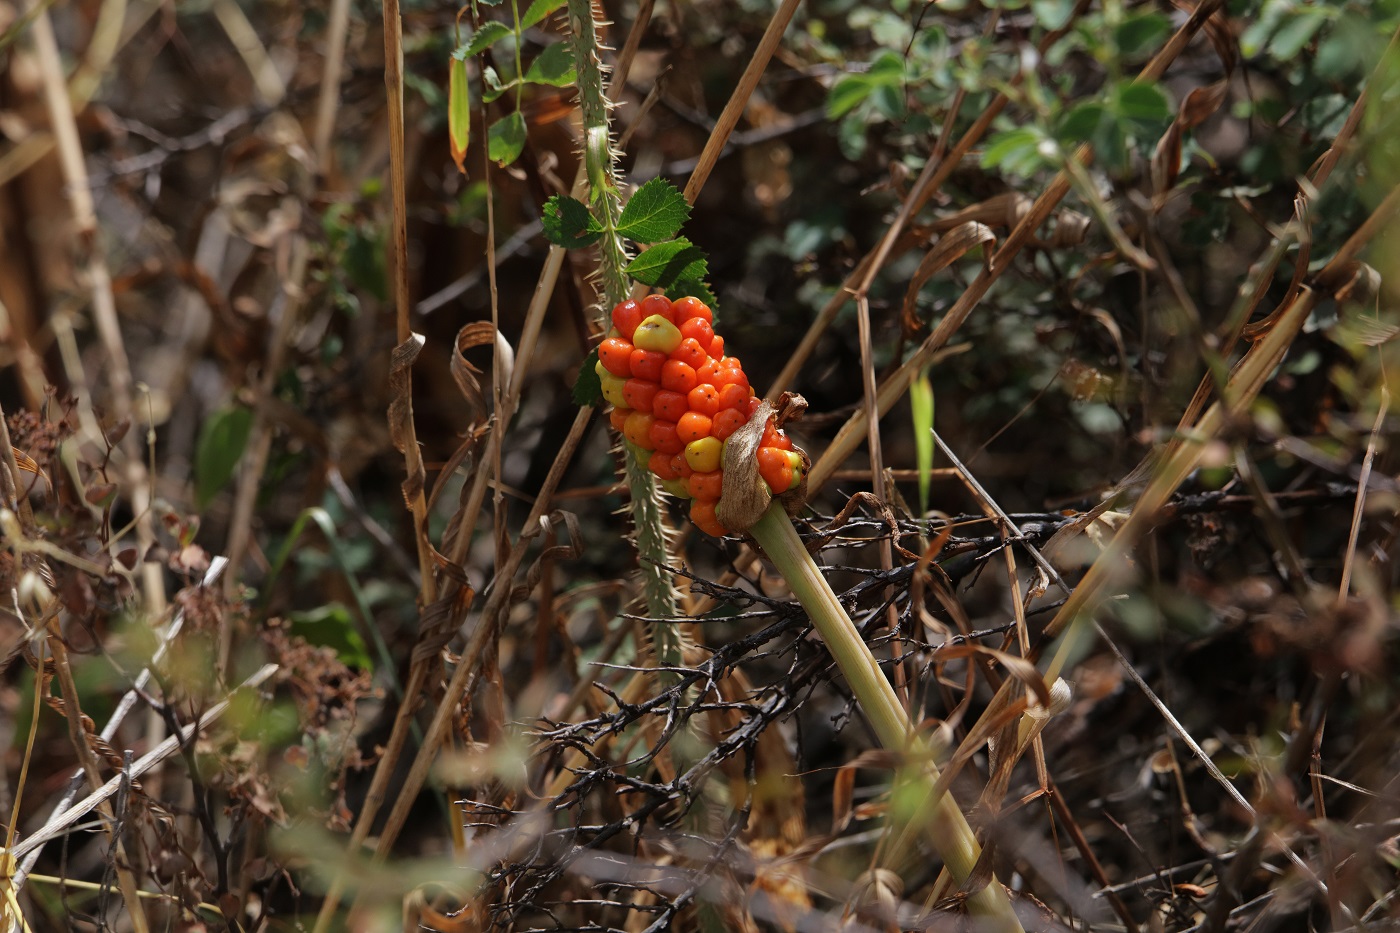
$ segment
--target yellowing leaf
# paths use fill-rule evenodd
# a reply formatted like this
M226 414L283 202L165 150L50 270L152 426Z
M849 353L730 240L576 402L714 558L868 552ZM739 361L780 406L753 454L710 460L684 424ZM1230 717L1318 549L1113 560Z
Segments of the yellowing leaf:
M468 91L466 60L453 56L450 63L448 106L448 118L451 155L458 169L463 175L467 174L464 163L470 135L470 97Z

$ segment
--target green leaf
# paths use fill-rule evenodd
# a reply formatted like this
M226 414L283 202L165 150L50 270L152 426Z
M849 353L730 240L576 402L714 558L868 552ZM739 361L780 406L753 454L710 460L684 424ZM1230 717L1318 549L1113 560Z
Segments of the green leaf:
M1073 13L1074 5L1073 0L1031 0L1030 7L1034 16L1041 27L1049 31L1059 30L1068 24Z
M1048 165L1059 153L1053 142L1037 127L1022 127L1001 133L993 137L982 157L982 166L989 168L1002 167L1015 174L1027 176Z
M449 64L448 119L450 150L453 160L461 174L467 175L464 163L470 135L470 101L465 60L454 56Z
M488 131L488 156L503 167L514 162L523 150L526 139L526 127L523 114L517 111L492 124Z
M829 93L826 108L827 117L834 120L842 117L861 104L871 94L872 86L863 73L844 77L837 81Z
M1125 119L1140 123L1165 123L1172 118L1172 110L1164 93L1157 85L1145 82L1119 84L1114 90L1114 110Z
M916 452L916 464L918 473L920 516L927 515L933 458L934 395L926 367L910 385L910 397Z
M499 76L493 67L487 66L482 71L483 87L482 101L486 103L493 102L508 91L518 86L520 82L518 78L514 78L502 85Z
M548 199L542 209L542 225L547 238L556 245L571 249L587 246L599 239L604 230L584 204L572 197L556 195Z
M1171 32L1171 23L1166 17L1154 12L1128 18L1115 29L1115 42L1120 56L1127 60L1139 59L1156 50Z
M626 271L631 277L645 284L665 288L677 282L703 279L707 273L707 261L704 253L685 238L678 238L649 248L640 254L628 264Z
M523 16L520 23L522 30L532 27L565 5L566 0L534 0Z
M496 21L488 21L481 26L471 37L469 41L454 53L454 57L463 60L476 56L501 39L513 34L513 30L504 24Z
M546 47L527 69L523 80L528 83L532 83L557 87L571 86L577 82L571 50L566 42L559 42Z
M601 382L595 368L599 358L598 351L595 347L590 352L584 361L575 382L572 393L574 403L581 407L589 407L596 406L602 401Z
M288 613L290 634L304 638L309 645L333 648L339 659L348 666L370 671L373 667L368 649L364 640L356 629L353 616L345 604L331 603L308 610Z
M1268 51L1275 59L1284 62L1294 59L1311 40L1327 18L1325 12L1309 8L1303 8L1277 31L1268 44Z
M197 507L201 512L230 480L246 446L253 420L253 412L247 408L234 406L218 410L203 423L196 446L194 469Z
M685 279L676 282L665 290L665 296L674 301L684 297L695 297L705 303L714 313L718 313L717 300L713 293L705 282L700 279Z
M669 182L660 178L654 178L641 186L631 197L623 209L618 222L617 232L640 243L653 243L673 238L690 215L691 208L679 190Z

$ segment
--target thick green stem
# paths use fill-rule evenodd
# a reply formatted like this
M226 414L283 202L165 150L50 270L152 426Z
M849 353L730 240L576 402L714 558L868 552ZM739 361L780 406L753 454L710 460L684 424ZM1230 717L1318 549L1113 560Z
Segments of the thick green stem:
M915 779L923 783L931 796L940 776L927 743L915 732L909 718L866 643L803 544L781 505L775 501L749 531L782 575L805 609L830 651L882 745L892 751L903 751L915 767ZM928 837L959 884L966 882L982 852L971 828L949 792L921 806L922 813L932 811L926 826ZM971 910L986 919L986 930L1001 933L1020 933L1022 929L1004 889L995 878L967 899Z

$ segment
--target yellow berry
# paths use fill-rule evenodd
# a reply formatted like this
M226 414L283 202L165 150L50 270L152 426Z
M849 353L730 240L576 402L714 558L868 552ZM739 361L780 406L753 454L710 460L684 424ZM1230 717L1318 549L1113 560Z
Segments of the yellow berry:
M617 407L627 407L623 392L626 380L603 370L599 375L603 397L611 404Z
M633 345L641 349L661 352L668 355L679 346L683 338L678 327L662 315L654 314L641 321L633 335Z
M711 472L720 468L723 454L723 443L716 438L711 436L692 441L686 445L684 453L687 463L693 471L703 473Z

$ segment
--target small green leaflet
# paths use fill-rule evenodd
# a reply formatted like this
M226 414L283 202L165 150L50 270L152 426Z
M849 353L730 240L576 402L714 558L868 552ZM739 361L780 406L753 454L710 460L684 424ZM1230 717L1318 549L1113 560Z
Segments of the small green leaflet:
M253 420L253 411L244 407L227 407L216 412L203 423L196 445L194 469L197 507L202 511L230 480L246 446Z
M598 351L595 347L588 355L583 363L573 388L573 401L581 407L588 407L597 406L602 399L601 385L600 378L595 370L599 359Z
M472 36L464 48L459 49L453 56L463 59L474 57L501 39L513 34L512 28L494 20L485 22Z
M674 301L684 297L695 297L705 303L713 313L718 313L717 299L704 281L699 279L686 279L677 282L665 289L665 293L668 298Z
M535 25L565 5L566 0L535 0L521 18L520 25L521 29L527 29Z
M510 165L518 158L523 149L526 138L526 129L523 114L517 111L497 121L488 129L488 153L490 158L502 166Z
M554 195L547 200L542 211L542 223L545 235L553 244L566 248L580 248L591 244L599 239L604 230L582 202L568 196Z
M571 86L577 82L571 51L566 43L558 42L547 47L534 60L527 69L523 79L525 82L559 87Z
M644 284L664 288L683 281L702 281L707 273L707 261L704 253L684 237L655 245L643 252L630 262L626 269L627 274Z
M654 243L674 237L690 215L691 208L682 195L669 181L655 177L641 186L631 197L623 209L618 222L618 232L640 243Z

